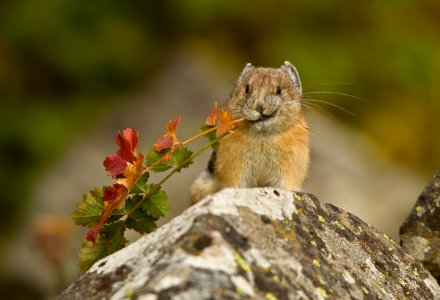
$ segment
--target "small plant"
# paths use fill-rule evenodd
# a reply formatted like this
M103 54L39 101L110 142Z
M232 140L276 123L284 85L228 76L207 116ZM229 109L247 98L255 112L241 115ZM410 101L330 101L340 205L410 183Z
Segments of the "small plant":
M155 143L146 156L142 153L137 151L138 139L138 131L129 127L115 137L119 150L104 159L104 166L109 175L117 181L111 186L96 188L83 195L83 200L78 203L71 216L77 225L88 227L87 237L83 241L79 253L79 262L81 270L86 271L98 260L124 247L127 241L124 236L125 229L132 229L142 234L149 233L156 229L156 220L166 215L169 209L168 197L162 189L162 184L174 174L189 166L199 154L211 147L216 150L219 140L231 131L241 119L233 120L230 113L221 109L217 110L217 103L200 129L200 133L182 142L178 139L176 134L178 126L181 120L180 116L168 122L166 126L166 133ZM198 151L194 153L185 146L203 135L209 139L209 143ZM149 183L149 173L170 171L159 183Z

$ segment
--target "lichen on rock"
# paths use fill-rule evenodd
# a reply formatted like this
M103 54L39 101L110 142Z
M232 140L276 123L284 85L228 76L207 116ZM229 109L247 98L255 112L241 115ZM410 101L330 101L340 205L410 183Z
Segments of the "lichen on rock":
M355 216L329 204L322 204L312 195L271 188L227 189L205 199L151 234L142 238L116 253L98 262L86 273L60 295L58 299L117 299L132 298L153 299L406 299L440 299L440 289L436 281L424 267L392 240Z
M416 202L412 211L400 228L400 238L402 246L415 258L422 262L424 266L428 269L440 284L440 169L434 176L432 180L428 183Z

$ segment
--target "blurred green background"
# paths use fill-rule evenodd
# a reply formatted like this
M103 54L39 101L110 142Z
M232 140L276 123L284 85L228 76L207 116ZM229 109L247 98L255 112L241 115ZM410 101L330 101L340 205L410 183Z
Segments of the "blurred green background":
M44 170L62 156L71 143L85 132L111 108L117 105L130 105L130 97L144 90L169 59L184 49L235 70L240 70L246 62L264 66L278 66L286 59L292 61L300 71L305 91L332 91L362 97L366 102L334 94L322 94L317 98L339 105L356 113L356 118L341 111L326 107L336 118L364 132L375 140L386 158L430 177L440 164L440 138L436 138L440 127L440 2L436 0L340 1L331 0L311 1L185 1L181 0L153 1L18 0L0 2L0 160L0 250L6 245L21 223L35 184Z

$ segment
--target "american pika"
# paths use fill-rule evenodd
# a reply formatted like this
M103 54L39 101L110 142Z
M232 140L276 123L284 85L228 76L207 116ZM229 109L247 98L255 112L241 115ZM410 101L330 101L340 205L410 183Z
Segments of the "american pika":
M248 63L243 70L237 81L236 86L227 104L227 109L231 112L234 119L245 118L235 130L221 140L218 150L212 154L207 169L201 172L191 187L191 197L193 204L206 196L228 187L240 188L263 187L271 187L284 188L297 191L301 189L306 178L309 164L309 145L307 125L302 113L300 101L302 90L300 79L295 67L287 61L279 68L269 68L255 67Z

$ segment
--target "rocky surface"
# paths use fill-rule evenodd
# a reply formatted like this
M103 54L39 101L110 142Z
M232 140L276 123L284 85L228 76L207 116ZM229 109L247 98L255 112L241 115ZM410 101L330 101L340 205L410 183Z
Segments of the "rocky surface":
M440 288L436 281L426 269L392 240L355 216L329 204L322 204L312 195L270 188L255 189L228 189L204 200L149 235L142 238L116 253L98 262L60 295L57 299L121 299L125 298L142 299L275 299L440 299Z
M423 263L424 265L436 279L440 284L440 169L425 188L419 197L413 209L408 217L401 227L400 232L401 245L414 257Z

